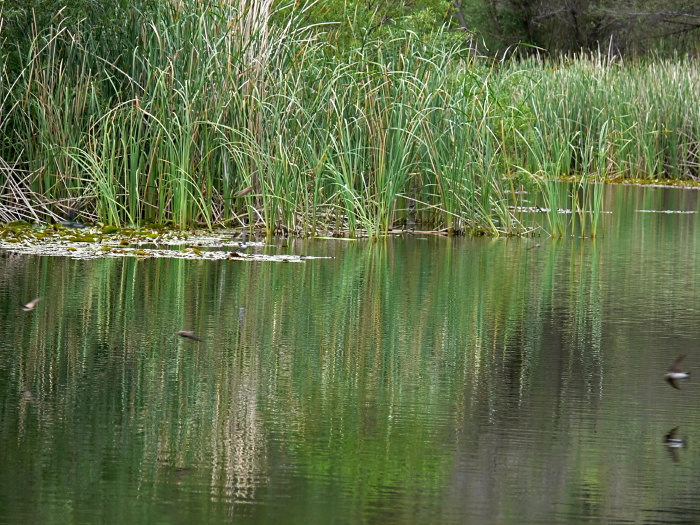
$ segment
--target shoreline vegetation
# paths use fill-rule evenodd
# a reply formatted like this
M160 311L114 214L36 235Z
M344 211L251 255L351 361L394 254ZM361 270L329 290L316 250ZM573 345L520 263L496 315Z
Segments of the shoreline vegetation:
M580 234L596 235L605 182L629 179L677 184L694 184L700 164L700 121L687 107L700 97L700 72L693 58L623 60L603 53L549 59L519 57L500 62L475 56L462 46L450 47L447 39L425 40L409 32L388 41L367 41L358 49L325 42L321 29L302 27L302 12L272 6L272 1L164 2L147 17L134 15L124 26L97 37L59 14L45 31L36 29L28 49L3 42L0 132L0 221L51 223L79 214L81 220L121 227L150 223L179 228L224 226L292 236L379 236L418 224L422 230L443 230L451 234L526 235L534 231L516 211L524 205L550 209L544 229L550 236L563 236L574 220ZM574 179L573 189L562 189L561 179ZM558 213L563 206L575 213Z

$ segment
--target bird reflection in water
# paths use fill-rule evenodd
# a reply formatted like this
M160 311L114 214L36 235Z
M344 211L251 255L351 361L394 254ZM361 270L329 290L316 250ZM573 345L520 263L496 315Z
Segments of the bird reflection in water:
M677 436L677 432L679 427L677 426L670 430L664 437L663 442L669 453L673 461L677 463L679 462L679 450L687 447L687 440Z
M186 330L182 330L177 332L177 336L178 335L183 338L189 339L198 342L203 342L203 340L195 335L194 332Z
M25 389L20 392L20 400L26 402L30 402L32 403L36 401L35 397L30 390Z

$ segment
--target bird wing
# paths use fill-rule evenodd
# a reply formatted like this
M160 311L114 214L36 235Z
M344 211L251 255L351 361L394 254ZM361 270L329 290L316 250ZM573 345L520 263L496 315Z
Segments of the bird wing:
M39 297L34 299L23 305L23 309L29 310L33 309L43 298L44 297Z
M668 377L667 380L672 387L676 389L680 390L680 389L677 382L674 378L670 377Z
M670 369L670 371L676 372L680 371L680 366L679 366L681 362L685 357L685 355L681 355L673 364Z

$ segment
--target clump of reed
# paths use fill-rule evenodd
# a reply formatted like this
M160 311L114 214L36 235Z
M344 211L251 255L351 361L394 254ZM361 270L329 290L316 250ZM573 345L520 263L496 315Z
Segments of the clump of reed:
M549 158L556 159L555 169L561 173L600 174L608 178L636 178L694 179L698 177L700 122L687 110L689 102L700 96L700 72L694 60L687 58L672 60L647 60L626 64L618 59L599 54L544 63L524 63L528 77L520 87L527 95L527 110L532 123L531 129L537 129L540 136L535 139L543 145Z
M637 179L696 180L698 176L700 145L700 121L687 111L687 102L700 95L700 73L695 62L687 58L672 60L647 60L624 64L621 59L599 54L543 62L526 61L517 65L522 72L514 99L522 101L520 108L528 125L517 131L520 139L514 146L522 150L516 161L520 169L529 174L537 174L549 211L550 232L561 235L566 228L556 209L563 205L563 197L579 214L584 232L595 235L599 224L603 187L600 182L618 179ZM551 181L559 177L577 175L578 180L567 197L560 195L561 189Z
M13 70L3 62L2 103L0 118L3 202L14 202L10 217L44 221L59 216L66 206L79 207L85 217L111 224L169 223L179 227L224 225L247 226L296 234L380 235L410 223L425 229L507 235L527 232L514 211L515 191L522 181L539 181L545 199L557 204L555 179L563 175L579 175L581 197L576 203L585 230L596 234L603 186L586 183L620 176L688 178L696 176L697 124L680 106L683 99L697 95L697 68L682 60L625 66L599 56L549 63L530 61L489 65L468 54L406 34L386 42L366 42L360 49L336 49L300 25L301 15L289 6L273 7L271 1L211 1L163 3L148 21L134 15L114 39L91 40L91 35L62 19L36 36ZM567 228L555 214L550 215L549 232L560 236Z

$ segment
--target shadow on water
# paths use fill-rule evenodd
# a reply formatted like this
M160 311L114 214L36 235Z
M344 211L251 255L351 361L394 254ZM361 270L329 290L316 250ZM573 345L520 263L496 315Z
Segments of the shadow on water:
M699 332L697 215L638 212L646 208L698 210L695 196L623 188L607 193L601 234L595 239L454 239L416 236L380 242L291 241L286 251L334 257L294 265L224 261L110 259L89 261L18 256L0 258L0 497L0 522L253 522L522 523L639 522L660 523L699 519L700 499L696 491L700 461L691 451L700 431L695 403L700 393L692 375L677 391L664 382L664 373L679 354L690 372L700 363L700 353L693 354ZM45 298L29 312L20 307L35 296ZM177 336L183 329L203 341Z

